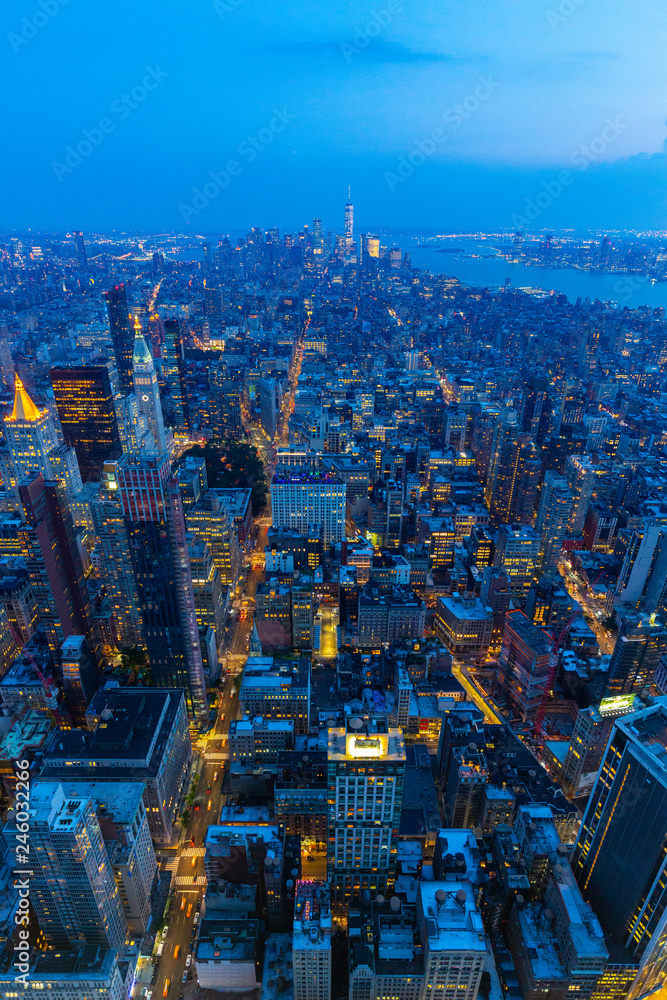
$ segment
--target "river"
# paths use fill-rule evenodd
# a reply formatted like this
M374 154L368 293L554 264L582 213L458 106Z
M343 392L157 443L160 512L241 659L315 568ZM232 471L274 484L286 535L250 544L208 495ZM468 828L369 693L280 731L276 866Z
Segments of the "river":
M615 302L620 306L638 307L647 305L653 308L659 306L667 307L667 282L654 284L639 275L609 274L565 268L548 268L509 262L493 255L495 245L490 241L460 237L405 237L396 239L404 252L409 252L413 266L436 273L455 276L465 285L495 288L504 285L506 278L510 279L512 287L521 288L528 287L565 294L573 303L577 298ZM450 252L444 253L438 252L438 247L461 248L463 253ZM471 254L490 255L486 256L470 256Z

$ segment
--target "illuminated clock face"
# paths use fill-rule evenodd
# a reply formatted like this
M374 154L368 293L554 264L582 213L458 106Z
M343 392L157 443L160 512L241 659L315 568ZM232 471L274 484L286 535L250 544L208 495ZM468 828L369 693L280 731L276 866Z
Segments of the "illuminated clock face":
M147 402L149 401L149 396L145 394L141 396L142 400L142 401Z

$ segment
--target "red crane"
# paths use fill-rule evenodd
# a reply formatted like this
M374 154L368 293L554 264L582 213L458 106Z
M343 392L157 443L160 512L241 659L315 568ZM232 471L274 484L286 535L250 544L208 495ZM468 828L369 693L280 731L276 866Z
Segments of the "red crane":
M550 665L549 674L543 692L541 701L535 718L534 729L535 736L541 735L548 702L550 693L555 681L558 663L558 654L567 637L573 621L577 618L580 613L580 608L577 608L563 627L557 638L555 636L550 655Z

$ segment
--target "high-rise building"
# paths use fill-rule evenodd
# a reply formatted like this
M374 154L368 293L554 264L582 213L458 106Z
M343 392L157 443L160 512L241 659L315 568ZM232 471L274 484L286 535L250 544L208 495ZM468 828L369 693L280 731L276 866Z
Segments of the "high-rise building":
M520 431L515 410L506 410L494 429L486 487L486 498L492 517L496 523L516 522L526 524L531 522L534 510L540 471L540 464L537 450L531 438Z
M127 394L133 391L133 362L134 338L125 286L121 284L114 287L105 294L112 345L118 373L120 390L122 394Z
M133 371L134 389L140 411L145 415L150 430L154 440L157 453L161 454L167 451L167 444L157 377L154 362L140 328L136 327L135 334L133 361Z
M305 576L293 581L291 591L292 641L294 648L306 650L313 648L314 599L313 592L313 579L309 576Z
M574 798L588 794L594 785L610 733L615 721L622 716L630 714L641 707L641 703L634 694L608 697L602 700L599 705L579 710L570 742L563 766L563 783L568 794Z
M104 463L119 458L122 453L122 449L109 370L106 365L87 365L83 366L53 367L50 371L50 377L54 392L57 409L66 445L75 448L83 481L99 481Z
M167 319L165 323L165 337L163 351L163 362L162 373L168 388L169 392L173 428L178 431L183 432L188 428L188 417L184 384L184 365L182 339L178 319Z
M598 778L587 805L572 859L572 867L583 896L590 903L604 930L613 940L625 946L637 961L658 942L667 901L667 855L664 850L667 832L667 707L659 703L616 720L604 754Z
M353 220L354 210L350 198L350 194L348 191L348 200L345 205L344 216L344 238L346 255L350 256L354 254L354 231Z
M346 486L335 474L302 467L277 466L271 485L272 523L274 527L292 529L304 535L308 534L310 525L321 524L323 541L326 546L343 540L345 527Z
M88 264L83 231L73 231L72 235L74 240L77 254L77 258L79 266L82 270L87 271L88 269Z
M184 687L190 715L202 720L208 717L206 691L182 503L178 484L172 476L169 459L164 455L159 458L133 460L126 456L106 473L110 486L115 481L126 521L143 634L155 683L165 687Z
M300 880L296 883L292 949L294 1000L331 1000L332 949L331 940L333 929L329 890L324 883L311 880Z
M523 596L527 594L536 575L540 544L540 536L529 525L509 524L500 526L497 533L494 557L494 567L504 570L509 580L512 595Z
M306 656L290 659L283 659L275 662L271 656L252 656L247 659L239 693L239 702L242 712L251 717L264 717L271 720L293 720L295 736L306 735L310 729L311 660Z
M257 385L257 392L259 397L260 409L260 421L263 428L268 437L273 440L275 436L277 428L277 420L278 416L276 404L276 380L272 378L260 379Z
M327 875L335 903L345 903L361 897L362 892L385 893L393 889L395 879L398 832L402 803L406 761L406 754L402 730L389 726L386 716L347 716L345 728L332 727L328 731L329 810L329 832L327 866Z
M536 521L536 530L540 535L540 561L542 569L547 572L556 570L569 522L574 500L574 497L566 478L550 470L545 474Z
M119 687L116 681L109 681L94 697L87 710L85 730L56 729L44 756L41 775L45 779L64 782L99 783L136 782L142 791L150 833L155 843L168 846L188 788L192 751L184 691L134 686Z
M573 502L568 527L570 532L575 535L582 534L592 494L595 475L592 459L588 456L571 455L566 458L564 470L564 477L573 495Z
M662 547L665 528L647 518L637 525L619 534L615 551L621 555L623 561L618 577L615 594L615 603L637 608L649 580L653 575L653 570L659 560L658 557ZM621 547L624 540L625 546Z
M667 649L667 631L663 622L653 614L630 614L624 619L617 637L606 678L605 693L609 695L622 695L640 691L652 684L656 669Z
M229 376L229 372L224 364L219 364L211 369L209 373L209 413L211 430L215 438L239 440L243 437L243 427L241 415L241 395L239 387Z
M550 674L552 662L552 641L544 630L534 625L522 611L514 610L506 614L497 677L498 690L503 693L512 710L524 721L533 721L539 709Z
M38 921L40 930L51 947L95 945L104 948L120 948L124 945L127 932L127 923L118 889L96 813L96 804L85 787L79 792L56 781L41 781L32 783L30 804L31 816L29 837L31 874L30 881L30 902ZM5 841L16 843L16 824L11 810L4 831Z
M60 482L46 481L40 473L32 480L27 480L19 485L19 495L22 506L24 522L19 529L22 553L25 558L42 625L52 654L59 660L62 643L70 635L84 635L95 648L94 621L82 561L77 545L72 518L66 500L64 487Z
M52 415L46 408L42 411L37 408L25 389L20 377L16 375L14 388L15 392L12 412L3 420L11 465L11 486L16 487L19 481L41 472L45 479L59 479L64 483L68 498L72 499L83 487L76 456L72 449L61 446Z

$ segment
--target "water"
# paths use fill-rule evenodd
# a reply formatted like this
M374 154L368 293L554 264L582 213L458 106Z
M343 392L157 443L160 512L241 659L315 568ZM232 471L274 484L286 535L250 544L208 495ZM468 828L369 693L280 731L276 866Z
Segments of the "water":
M432 239L413 237L398 240L404 252L409 251L413 266L436 273L454 276L467 285L493 288L504 285L506 279L510 277L512 288L530 287L565 294L572 303L578 298L613 302L632 308L643 306L667 306L667 282L653 284L639 275L608 274L562 268L548 268L511 263L501 258L466 256L472 253L493 255L494 242L469 238L443 237ZM437 247L462 248L463 253L439 253ZM432 244L424 249L417 246L427 243Z

